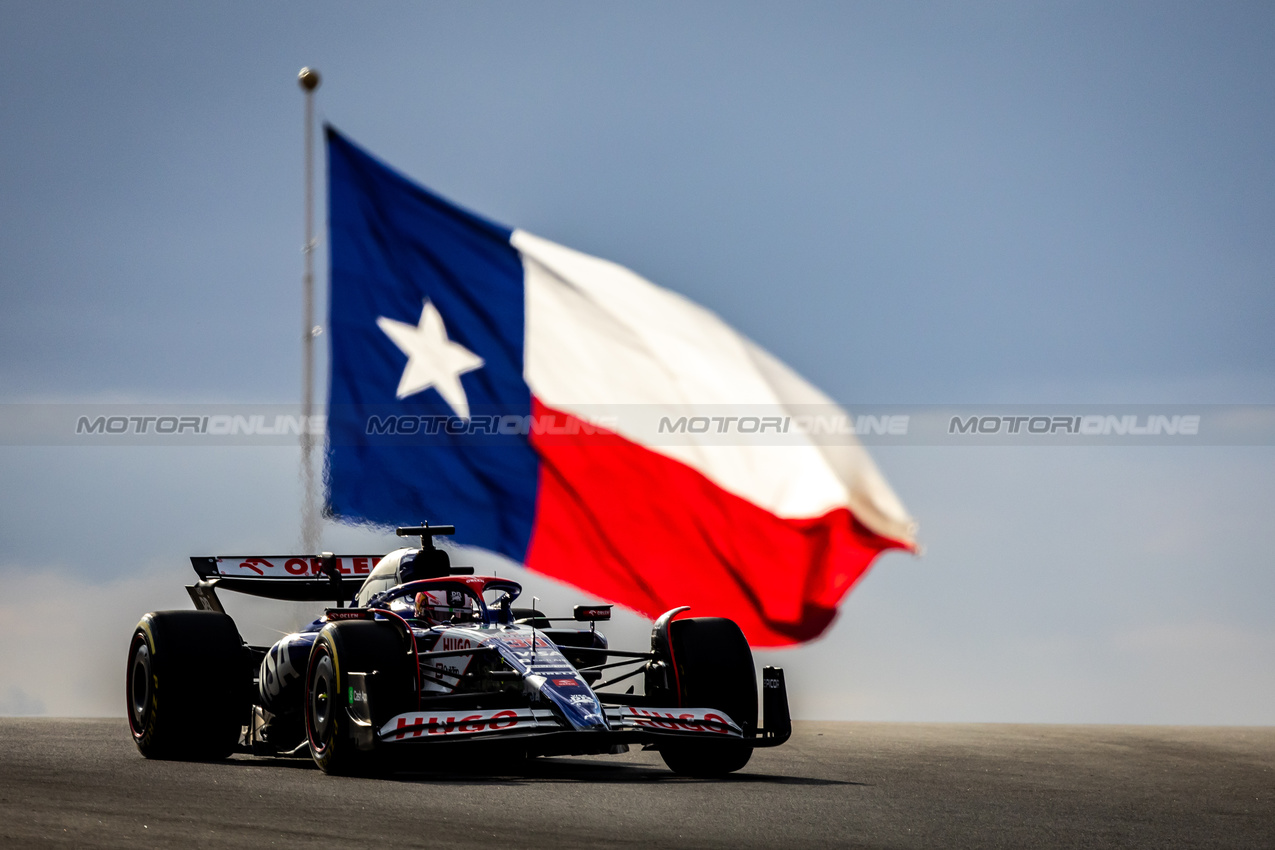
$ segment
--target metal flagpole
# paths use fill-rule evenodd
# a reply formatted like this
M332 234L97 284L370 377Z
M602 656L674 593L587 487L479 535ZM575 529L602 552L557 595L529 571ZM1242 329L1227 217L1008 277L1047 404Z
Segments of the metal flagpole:
M314 149L313 102L314 92L320 84L320 74L314 69L306 67L299 72L298 82L304 93L305 103L305 226L303 296L303 379L302 400L303 426L301 430L301 473L303 492L301 531L303 552L316 555L319 541L320 521L312 456L314 440L309 426L313 415L314 397L314 341L319 331L314 320L314 288L313 257L316 241L314 234L314 185L313 169Z

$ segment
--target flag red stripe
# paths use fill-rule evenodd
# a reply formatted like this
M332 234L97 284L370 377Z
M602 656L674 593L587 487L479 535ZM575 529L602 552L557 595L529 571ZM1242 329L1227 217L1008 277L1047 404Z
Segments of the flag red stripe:
M725 616L737 621L753 646L783 646L810 640L822 634L834 619L837 605L883 549L904 547L863 527L845 507L809 519L783 519L719 487L696 470L612 433L584 434L571 425L572 415L548 408L532 398L534 416L554 415L557 428L573 436L531 435L541 462L535 525L525 561L528 567L654 618L674 606L691 605L687 616Z

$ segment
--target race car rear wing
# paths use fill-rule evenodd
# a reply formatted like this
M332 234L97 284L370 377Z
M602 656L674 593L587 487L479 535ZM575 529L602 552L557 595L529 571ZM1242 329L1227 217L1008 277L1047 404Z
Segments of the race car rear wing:
M200 580L187 588L196 608L224 612L215 590L222 589L276 600L299 601L332 601L339 607L353 595L362 581L375 567L381 556L355 556L324 553L317 556L192 556L190 560Z

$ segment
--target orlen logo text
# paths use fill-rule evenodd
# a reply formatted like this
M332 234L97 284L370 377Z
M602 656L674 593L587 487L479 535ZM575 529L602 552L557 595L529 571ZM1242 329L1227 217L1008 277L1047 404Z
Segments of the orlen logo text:
M322 558L277 558L273 560L263 557L251 556L242 559L237 565L241 576L248 571L264 577L267 570L277 570L279 566L275 561L283 561L282 568L289 576L322 576ZM340 557L335 559L338 572L344 575L368 575L380 561L379 557L365 556L367 557ZM225 567L219 566L217 571L223 575L236 575L227 572ZM226 562L226 558L218 558L219 563Z

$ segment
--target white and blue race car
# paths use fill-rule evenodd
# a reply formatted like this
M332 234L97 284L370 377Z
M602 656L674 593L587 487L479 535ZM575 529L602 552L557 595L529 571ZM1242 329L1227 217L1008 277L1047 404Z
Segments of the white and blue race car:
M433 546L433 535L453 533L453 526L400 527L399 536L421 536L421 547L400 549L381 556L192 557L199 581L187 588L198 610L155 612L142 617L130 644L126 681L128 712L133 739L146 758L221 759L235 752L309 756L328 774L367 773L399 766L428 771L441 751L464 747L495 764L535 756L622 753L632 744L658 750L670 769L688 775L719 776L745 767L755 747L779 746L792 734L783 671L771 666L762 670L765 729L759 726L757 679L750 648L738 626L727 618L679 617L688 608L675 608L655 620L649 650L612 650L595 623L610 618L610 606L577 606L566 628L532 608L515 607L522 587L516 582L451 566L447 552ZM267 647L247 646L217 596L218 589L293 601L331 601L336 605L306 628ZM641 676L644 694L614 688Z

